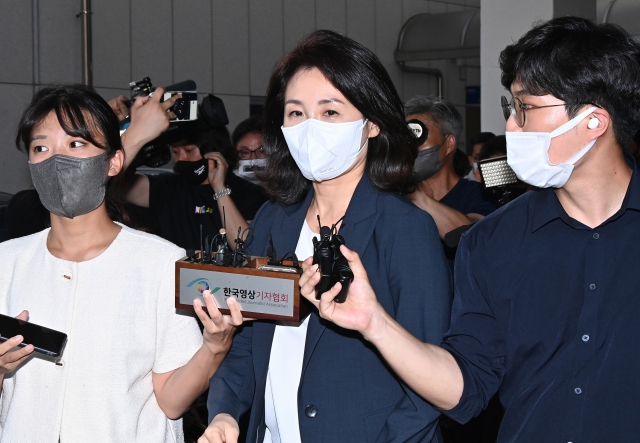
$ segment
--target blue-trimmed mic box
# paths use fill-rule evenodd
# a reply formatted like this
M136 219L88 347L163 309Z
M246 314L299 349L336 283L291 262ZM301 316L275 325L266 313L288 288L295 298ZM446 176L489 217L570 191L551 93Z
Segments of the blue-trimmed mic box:
M193 302L197 297L205 305L202 295L205 290L210 290L222 314L228 314L227 298L233 297L238 303L245 318L291 321L299 321L305 318L310 311L310 304L300 296L299 273L285 261L284 266L268 266L268 258L254 257L244 266L239 268L200 263L186 257L176 262L175 269L176 298L175 308L193 310Z

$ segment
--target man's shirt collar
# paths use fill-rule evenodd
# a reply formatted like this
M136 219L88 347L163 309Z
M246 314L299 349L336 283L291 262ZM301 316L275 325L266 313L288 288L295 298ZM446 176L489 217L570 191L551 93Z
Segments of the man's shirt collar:
M588 228L577 221L569 217L556 196L554 189L550 188L536 191L537 195L532 218L531 231L533 233L555 219L560 218L572 227L579 228ZM632 176L623 202L619 211L602 224L611 222L619 217L628 209L640 211L640 176L637 163L631 154L625 151L624 155L626 163L632 168Z

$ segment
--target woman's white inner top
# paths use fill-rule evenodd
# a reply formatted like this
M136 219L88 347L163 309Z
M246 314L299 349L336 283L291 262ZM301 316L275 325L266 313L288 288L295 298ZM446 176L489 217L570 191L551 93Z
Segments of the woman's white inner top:
M300 443L301 439L298 418L298 405L297 396L301 375L304 351L309 317L301 322L281 322L276 326L271 349L265 394L265 419L267 428L265 434L264 443ZM312 239L320 236L313 233L305 219L295 252L298 259L302 261L313 255L313 246Z

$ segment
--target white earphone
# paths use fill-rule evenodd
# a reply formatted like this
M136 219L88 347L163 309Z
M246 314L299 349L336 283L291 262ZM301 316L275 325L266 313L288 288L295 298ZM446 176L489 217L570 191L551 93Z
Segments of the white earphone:
M593 117L588 121L588 125L587 125L589 129L593 129L597 128L600 122L598 118L594 117Z

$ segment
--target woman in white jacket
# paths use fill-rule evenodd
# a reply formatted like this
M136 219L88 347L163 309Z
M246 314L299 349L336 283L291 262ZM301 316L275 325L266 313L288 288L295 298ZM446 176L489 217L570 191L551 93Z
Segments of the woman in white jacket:
M206 314L198 300L193 305L205 328L202 335L194 319L174 312L174 262L185 255L182 249L155 236L140 232L115 221L123 215L114 203L108 182L120 174L124 160L116 115L101 97L84 86L55 86L39 91L20 120L16 144L28 152L31 175L43 205L51 212L51 227L39 233L0 244L0 312L67 333L69 342L57 364L33 352L33 345L17 348L24 338L16 335L0 345L0 379L2 383L0 422L0 442L183 442L180 416L205 388L229 349L235 328L243 321L237 305L230 301L231 316L222 316L207 290L204 298L211 316Z

